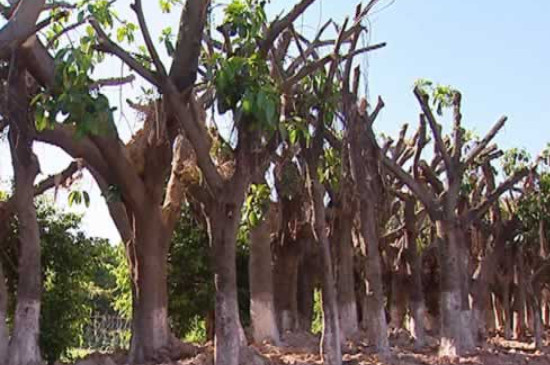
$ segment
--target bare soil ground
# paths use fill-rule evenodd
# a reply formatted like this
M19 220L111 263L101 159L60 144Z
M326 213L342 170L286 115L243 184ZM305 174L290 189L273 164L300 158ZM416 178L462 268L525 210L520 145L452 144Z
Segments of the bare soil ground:
M362 340L364 336L360 334L353 341L349 341L343 348L344 355L343 360L343 365L448 365L452 364L479 365L550 365L550 342L546 340L544 348L536 351L533 344L528 337L522 341L507 340L499 336L491 337L484 346L477 349L469 355L455 359L442 359L437 356L437 339L429 338L428 345L421 349L415 349L412 342L406 333L402 332L391 335L391 352L386 356L382 357L373 353L372 349ZM307 333L294 333L284 335L280 347L268 344L253 345L244 350L240 365L318 365L322 364L318 348L319 338ZM198 352L196 356L161 365L213 365L213 345L209 343L197 348ZM124 365L123 357L103 355L89 362L77 362L77 365ZM545 337L550 339L550 330Z

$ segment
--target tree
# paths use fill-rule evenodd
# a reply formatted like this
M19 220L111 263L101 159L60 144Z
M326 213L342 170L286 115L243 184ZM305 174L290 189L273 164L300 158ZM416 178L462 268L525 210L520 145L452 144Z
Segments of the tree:
M468 297L467 263L468 257L465 244L465 227L469 225L475 217L483 216L502 194L524 177L527 173L527 169L522 169L487 194L486 198L474 207L464 210L460 202L460 190L466 170L480 160L489 160L493 157L490 153L492 149L488 145L505 123L506 118L501 118L483 139L476 143L464 157L463 150L465 139L462 127L461 102L461 95L458 91L443 87L437 87L433 90L434 102L439 108L453 107L453 134L450 143L446 143L441 133L441 129L429 105L428 83L420 83L413 90L422 110L421 119L425 119L432 132L438 162L431 170L427 165L423 172L429 175L428 184L416 181L391 159L383 156L383 161L388 170L404 183L424 205L432 221L436 224L440 264L446 270L441 270L440 304L441 308L441 337L440 354L444 356L453 356L471 350L474 344ZM445 184L438 180L435 171L441 165L446 175Z

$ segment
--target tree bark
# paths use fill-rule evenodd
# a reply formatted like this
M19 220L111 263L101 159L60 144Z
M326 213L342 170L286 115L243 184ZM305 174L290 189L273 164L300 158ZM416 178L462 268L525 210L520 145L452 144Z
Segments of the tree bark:
M281 333L288 331L293 331L297 328L298 314L298 288L299 248L300 242L291 240L285 237L283 244L276 247L275 251L276 255L274 269L274 282L275 288L274 295L278 326Z
M276 321L276 317L274 301L271 244L268 219L264 219L258 226L252 228L250 232L250 247L249 270L250 294L250 313L252 324L254 341L259 344L267 340L274 344L278 344L280 339L279 332Z
M340 330L338 310L334 278L330 252L330 248L326 226L326 221L324 201L325 190L317 178L317 169L312 169L310 165L309 175L311 180L310 192L313 205L313 219L312 223L314 236L319 246L321 260L322 282L323 330L321 344L321 354L323 359L323 363L329 365L338 365L342 364L342 356L340 338Z
M388 331L384 302L384 293L382 279L381 259L379 249L377 232L375 219L376 215L374 208L371 202L362 201L360 211L360 237L361 245L366 256L366 268L367 294L366 303L368 311L367 321L368 325L369 340L378 352L385 353L389 352Z
M300 242L303 251L298 268L297 289L297 317L296 330L300 330L308 332L311 330L314 312L314 295L315 289L319 284L320 262L319 247L313 240L310 227L303 229L304 234Z
M9 334L6 320L7 320L8 294L5 278L2 265L0 262L0 364L7 364L8 349L9 339Z
M208 233L214 256L215 283L216 289L215 318L215 365L239 365L240 348L242 344L242 329L239 314L237 291L236 268L236 240L241 214L241 207L244 194L221 193L208 208L207 218Z
M41 262L39 229L34 201L34 181L39 171L38 160L32 150L33 142L30 131L30 122L28 116L28 102L24 71L19 67L12 78L10 104L10 123L9 139L15 178L15 203L19 226L19 244L17 298L14 320L14 327L8 350L8 363L12 365L34 365L42 363L39 345L41 294L42 287L41 274Z
M409 301L410 319L409 329L417 347L422 347L425 343L425 328L424 324L426 313L426 307L424 299L422 281L422 261L418 249L416 241L417 235L416 229L415 208L415 200L406 200L404 212L405 220L405 254L406 262L408 266L409 280L408 296Z
M354 259L354 254L352 238L352 233L353 215L346 214L342 209L337 209L334 228L334 233L331 238L332 243L337 253L336 274L339 316L340 322L341 339L343 342L358 331L357 301L355 294Z
M134 250L135 260L134 267L129 268L132 270L134 287L133 306L132 336L129 359L133 363L143 363L149 361L169 361L169 349L171 345L171 332L169 327L167 310L168 306L167 281L167 257L169 242L169 236L166 231L159 206L151 208L146 216L135 216L135 242L130 244L129 250Z
M441 239L440 242L441 283L440 318L441 322L440 329L441 339L439 352L441 356L455 357L469 350L473 340L471 337L470 324L463 323L463 307L462 284L461 265L460 261L463 253L460 247L461 244L460 239L461 238L460 227L455 221L438 221L437 226L438 234Z

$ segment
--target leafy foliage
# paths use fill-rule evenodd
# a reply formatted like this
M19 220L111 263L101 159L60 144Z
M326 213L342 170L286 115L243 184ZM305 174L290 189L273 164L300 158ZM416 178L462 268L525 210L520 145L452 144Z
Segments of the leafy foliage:
M266 60L261 58L257 50L257 46L262 29L266 22L265 1L251 0L234 0L225 8L223 24L217 29L226 35L226 42L230 42L232 51L223 53L217 52L212 55L209 62L214 66L213 81L216 90L218 111L223 114L231 109L236 120L245 121L246 125L264 130L274 131L279 118L279 96L276 85L270 75Z
M251 184L249 194L245 202L244 209L243 219L251 228L257 226L264 218L269 208L270 196L270 188L265 184Z
M40 343L45 360L51 363L68 354L69 348L80 346L83 330L90 318L91 313L114 313L110 303L110 298L115 286L115 279L111 271L116 262L113 249L106 240L88 238L80 230L81 219L78 215L61 213L45 202L38 206L38 218L41 235L43 281L44 285L42 301ZM6 253L1 257L6 274L10 296L10 316L13 316L17 283L17 261L18 253L17 225L15 221L13 229L6 241Z

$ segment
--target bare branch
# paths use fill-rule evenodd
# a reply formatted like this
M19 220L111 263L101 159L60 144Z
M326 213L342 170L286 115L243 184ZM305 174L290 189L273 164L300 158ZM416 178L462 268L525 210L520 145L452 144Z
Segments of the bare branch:
M487 195L483 202L482 202L475 207L470 210L466 216L466 223L468 223L480 219L487 211L496 201L500 196L510 189L521 180L528 175L531 170L527 168L519 170L500 184L497 188Z
M369 126L372 126L376 120L381 110L384 108L385 104L381 96L379 96L374 111L368 116L368 120Z
M486 135L469 153L466 157L464 162L464 166L469 166L491 141L502 128L505 124L507 120L506 115L500 118Z
M202 41L210 0L195 0L191 1L186 1L180 19L177 42L172 64L170 68L169 77L175 85L177 89L181 92L194 85L197 75Z
M289 87L295 84L300 80L312 74L319 69L323 67L333 60L334 56L331 54L320 59L306 65L302 68L295 74L287 79L283 86L284 88ZM381 43L366 47L362 48L355 51L350 54L345 55L340 57L339 60L340 61L348 59L349 57L353 57L360 53L364 53L384 47L387 44Z
M297 19L301 14L305 12L308 7L316 1L314 0L301 0L291 11L280 20L276 20L269 25L265 39L261 43L259 53L263 58L267 55L269 50L272 46L279 34Z
M441 133L440 126L437 122L435 118L431 109L428 104L428 100L424 93L417 87L414 88L414 93L416 97L420 104L422 110L427 120L435 140L435 145L437 150L442 157L446 168L449 173L452 169L451 159L448 152L447 148L443 140Z
M422 203L426 208L433 220L435 220L440 217L441 213L435 196L419 182L414 180L414 178L405 171L402 167L398 165L391 159L384 155L381 155L382 162L395 177L403 182Z
M96 90L102 87L109 86L120 86L135 81L135 76L133 75L127 75L129 76L101 79L97 80L90 85L90 89L92 90Z
M90 23L98 35L98 44L96 48L101 51L115 55L141 76L152 84L159 88L161 85L156 74L142 65L127 52L110 39L95 19L90 19Z
M8 58L12 51L16 49L26 40L36 33L36 24L39 16L45 4L45 0L20 0L19 4L8 21L0 31L0 58Z
M163 80L167 77L167 73L165 68L152 41L150 33L146 23L145 17L143 11L142 4L141 0L135 0L134 4L131 5L132 10L135 12L138 19L138 21L147 49L152 59L155 66L157 72Z
M59 173L55 175L52 175L45 179L35 186L35 196L43 194L46 191L54 187L56 187L63 182L69 179L80 167L80 163L74 160L69 166Z

